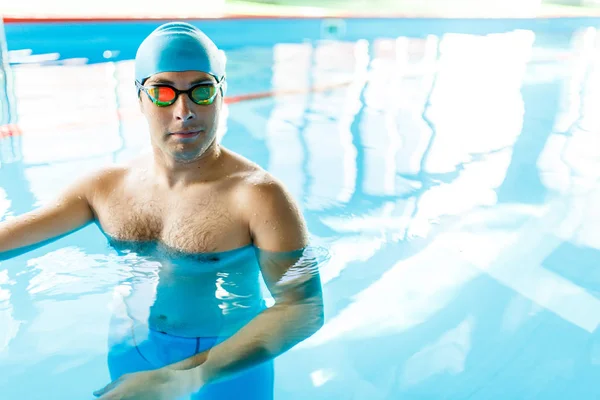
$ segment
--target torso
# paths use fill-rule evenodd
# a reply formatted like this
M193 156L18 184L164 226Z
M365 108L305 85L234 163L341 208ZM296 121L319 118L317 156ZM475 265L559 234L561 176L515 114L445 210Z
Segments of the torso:
M251 239L247 222L244 216L244 212L236 201L236 194L240 185L244 185L244 173L217 181L169 192L156 186L146 169L125 170L111 177L110 188L95 201L94 208L99 223L105 233L114 238L125 241L158 241L170 247L189 253L199 253L231 250L249 244Z
M239 291L235 296L255 297L260 295L258 276L258 265L251 249L252 240L244 208L239 202L238 194L252 174L261 173L253 165L235 165L236 173L208 183L198 184L175 190L168 190L160 187L149 173L150 169L145 161L130 166L115 170L107 175L93 199L92 206L100 227L111 240L121 243L154 243L163 248L180 254L176 256L165 251L142 251L134 245L129 247L158 265L157 282L139 280L126 301L133 320L145 323L158 330L180 336L213 336L223 329L223 310L228 307L220 301L215 290L223 276L236 278L238 282L224 282ZM215 269L200 261L203 254L213 255L218 259L228 259L221 255L229 254L231 262L220 265ZM244 255L240 260L230 256L237 253ZM263 304L250 298L249 303L256 305ZM246 311L242 319L246 319L250 314ZM237 267L241 273L231 272Z

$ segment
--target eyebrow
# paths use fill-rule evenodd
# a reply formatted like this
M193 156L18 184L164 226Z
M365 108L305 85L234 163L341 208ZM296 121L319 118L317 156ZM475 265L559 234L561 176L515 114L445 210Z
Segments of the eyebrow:
M151 85L154 84L165 84L175 86L175 83L169 80L162 78L156 78L147 83ZM218 83L216 82L211 79L207 77L203 78L202 78L192 81L189 86L193 86L197 84L204 83L210 83L214 84Z

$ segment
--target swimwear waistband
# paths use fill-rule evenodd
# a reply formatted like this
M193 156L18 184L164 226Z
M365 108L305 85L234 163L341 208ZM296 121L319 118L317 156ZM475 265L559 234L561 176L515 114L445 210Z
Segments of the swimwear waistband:
M200 341L206 345L213 345L225 339L214 336L201 336L197 337L189 336L191 337L174 335L169 333L156 330L146 325L133 323L132 326L132 332L137 341L149 339L167 340L173 342L178 342L185 343L195 341Z

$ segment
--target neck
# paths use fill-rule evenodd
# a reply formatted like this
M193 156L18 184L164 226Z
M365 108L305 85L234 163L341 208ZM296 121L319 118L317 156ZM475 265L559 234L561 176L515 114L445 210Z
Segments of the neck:
M184 186L193 183L212 180L218 175L220 168L218 166L223 164L222 155L222 150L215 140L201 155L193 159L177 159L163 152L159 148L154 148L154 171L157 176L166 182L170 188L177 186Z

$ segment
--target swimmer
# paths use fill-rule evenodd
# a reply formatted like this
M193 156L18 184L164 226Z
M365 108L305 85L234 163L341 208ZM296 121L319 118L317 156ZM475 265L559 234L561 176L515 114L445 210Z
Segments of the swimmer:
M236 398L269 400L273 398L273 359L315 333L323 324L323 301L318 271L303 271L301 260L309 244L305 221L294 201L279 181L257 165L219 144L217 133L227 86L224 57L214 43L198 28L184 22L172 22L159 26L140 44L135 59L135 81L141 111L147 120L152 151L122 165L109 166L75 181L54 202L0 224L0 253L25 248L72 232L94 222L115 246L148 246L161 263L160 280L146 314L135 312L132 300L124 306L125 312L113 318L115 328L109 346L109 368L112 382L93 393L101 399L229 399ZM237 283L230 285L247 294L239 298L250 299L259 294L256 276L261 274L274 299L274 306L264 308L264 302L251 300L246 313L226 312L215 298L215 271L238 267L238 273L222 274L247 278L253 283ZM177 279L178 273L188 275L183 279Z

